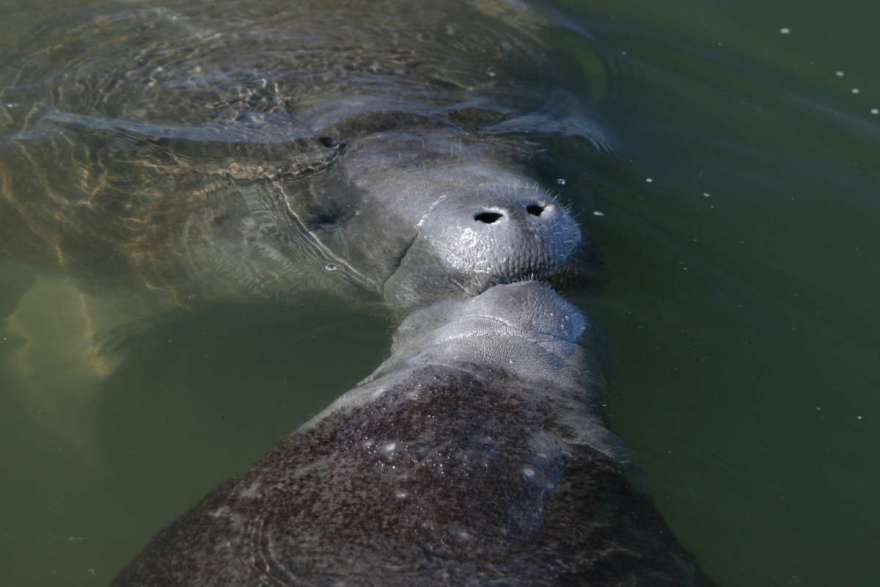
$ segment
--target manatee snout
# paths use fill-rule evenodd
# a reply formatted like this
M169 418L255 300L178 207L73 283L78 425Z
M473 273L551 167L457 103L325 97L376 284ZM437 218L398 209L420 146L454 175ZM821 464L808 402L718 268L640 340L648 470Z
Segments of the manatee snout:
M442 195L433 209L420 220L416 236L402 257L398 268L385 284L385 297L397 305L404 306L450 296L475 295L495 285L530 279L547 279L574 271L586 242L580 228L569 212L539 186L525 183L481 186L472 193Z

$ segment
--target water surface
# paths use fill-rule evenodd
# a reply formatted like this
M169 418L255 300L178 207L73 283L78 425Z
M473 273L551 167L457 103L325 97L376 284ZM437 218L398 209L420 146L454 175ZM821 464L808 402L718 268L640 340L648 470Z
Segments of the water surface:
M880 479L873 452L880 438L878 353L880 274L874 257L880 247L877 156L880 137L880 84L875 61L879 45L874 29L880 9L864 0L812 6L791 1L726 3L691 0L598 2L556 1L553 46L562 73L558 86L588 105L589 117L563 120L541 139L555 165L547 175L605 251L610 277L602 292L569 292L608 332L611 360L609 406L613 427L625 438L642 470L636 481L652 495L682 541L721 585L875 585L874 553L880 548ZM0 307L15 311L0 327L0 462L4 463L0 534L0 581L7 585L102 585L161 526L221 480L247 466L284 433L301 423L374 368L387 350L392 323L382 312L363 312L329 299L294 305L225 305L163 317L130 342L123 367L104 379L82 370L84 319L77 291L68 281L11 263L0 271ZM57 4L0 1L0 70L36 24L57 14ZM560 99L547 107L558 115L569 103ZM601 136L598 145L571 135Z

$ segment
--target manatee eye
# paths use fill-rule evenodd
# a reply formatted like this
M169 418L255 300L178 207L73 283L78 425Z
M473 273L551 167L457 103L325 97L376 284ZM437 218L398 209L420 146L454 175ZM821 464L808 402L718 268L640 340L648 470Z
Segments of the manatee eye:
M489 211L485 211L478 214L474 216L474 220L487 224L491 224L499 220L503 216L501 213Z
M526 207L526 211L531 215L536 216L540 216L545 208L543 205L537 204L531 204Z

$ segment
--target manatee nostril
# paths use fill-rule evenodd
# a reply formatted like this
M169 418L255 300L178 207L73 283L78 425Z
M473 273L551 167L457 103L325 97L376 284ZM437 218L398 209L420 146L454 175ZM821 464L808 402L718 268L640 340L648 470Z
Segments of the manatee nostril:
M545 208L543 205L537 204L531 204L526 207L526 211L531 215L536 216L541 216Z
M487 224L491 224L497 221L503 217L503 214L496 212L488 211L484 211L474 216L474 220Z

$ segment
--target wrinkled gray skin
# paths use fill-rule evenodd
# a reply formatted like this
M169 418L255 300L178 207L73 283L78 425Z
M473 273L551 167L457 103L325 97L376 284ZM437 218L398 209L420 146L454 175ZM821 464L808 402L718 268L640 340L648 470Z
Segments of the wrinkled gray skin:
M550 289L535 282L497 286L468 301L440 303L411 315L397 331L391 357L366 381L345 394L321 414L281 442L244 475L226 482L189 512L160 532L115 580L115 586L324 585L575 585L680 586L702 584L703 578L650 503L630 488L621 469L626 455L617 438L606 429L598 404L601 380L589 348L590 326L582 315Z
M310 290L356 296L370 291L397 306L408 307L444 297L471 295L497 283L570 274L586 239L572 218L532 176L531 145L521 133L541 130L542 118L531 113L547 101L534 70L547 67L540 20L522 5L494 0L451 1L418 5L398 0L381 2L317 1L243 3L229 0L207 3L160 0L150 5L112 3L85 14L72 15L23 37L16 55L5 58L0 80L0 256L57 269L100 288L119 282L143 288L183 306L201 300L290 299ZM547 120L547 129L558 129L561 123Z
M479 293L492 285L533 276L545 279L570 269L582 244L581 230L568 214L546 191L516 168L497 160L492 149L481 143L466 144L456 132L436 131L380 133L353 143L333 171L315 179L309 186L316 199L340 201L341 216L328 211L321 221L308 221L317 213L305 205L306 197L282 189L281 202L260 199L255 206L259 213L233 214L218 221L214 211L191 216L186 239L189 259L203 272L202 283L218 280L213 285L217 291L237 275L224 272L228 263L245 263L254 287L270 297L281 297L314 281L299 279L303 243L283 236L297 233L305 225L316 256L325 263L324 268L338 270L379 291L386 300L397 306L407 307L435 299Z

